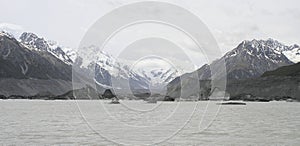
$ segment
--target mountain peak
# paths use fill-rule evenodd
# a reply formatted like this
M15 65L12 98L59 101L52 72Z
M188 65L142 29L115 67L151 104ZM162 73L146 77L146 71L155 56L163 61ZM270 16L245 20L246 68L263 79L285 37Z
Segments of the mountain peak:
M30 48L35 49L39 51L47 51L49 50L49 46L47 42L47 41L44 40L44 38L41 38L36 35L37 34L25 32L20 36L20 42L24 44Z
M284 45L276 40L272 39L273 38L269 38L265 40L261 39L260 40L254 39L251 41L245 41L249 43L247 44L250 44L254 47L264 46L268 46L274 49L278 47L280 47L284 46Z
M270 59L274 62L282 60L282 59L286 58L292 62L296 63L300 61L300 50L298 45L296 44L289 46L283 44L278 41L271 38L269 38L265 40L260 40L254 39L250 41L251 40L245 40L240 43L236 48L231 51L227 53L226 52L225 58L230 58L235 56L238 54L245 56L249 55L254 56L263 57L261 58Z
M23 32L20 37L20 39L23 38L39 38L36 34L29 32Z

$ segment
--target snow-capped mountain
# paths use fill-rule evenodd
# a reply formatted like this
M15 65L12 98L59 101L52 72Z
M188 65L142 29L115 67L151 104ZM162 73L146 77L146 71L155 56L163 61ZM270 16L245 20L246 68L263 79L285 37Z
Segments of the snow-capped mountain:
M129 64L127 64L125 60L119 60L115 58L111 55L98 49L96 46L91 46L80 49L78 53L78 58L74 64L83 68L87 68L94 71L95 81L100 85L104 87L109 87L114 86L112 87L120 89L137 90L143 90L149 93L152 91L159 92L160 89L164 88L167 83L172 80L176 77L180 75L178 71L171 68L157 68L153 69L141 68L136 68L132 69ZM127 88L129 84L130 89Z
M46 51L50 53L61 60L67 64L71 65L73 62L70 55L66 53L65 52L62 47L60 46L56 43L52 41L47 41L43 38L39 37L35 34L34 33L30 33L24 32L20 37L20 42L29 48L39 51ZM69 50L71 50L68 48L64 48L64 49ZM73 52L68 52L71 53Z
M51 40L47 40L47 41L43 38L37 36L36 34L32 33L24 32L23 28L20 26L13 24L4 23L0 23L0 30L1 32L14 38L22 43L28 47L33 49L43 51L47 51L54 55L56 57L68 64L72 64L76 58L76 51L72 48L61 45L56 42Z
M235 48L227 53L221 58L216 60L209 64L204 65L196 71L188 74L184 74L181 76L176 78L168 84L168 96L178 96L181 86L186 86L191 85L194 79L188 77L194 74L198 74L201 80L207 80L211 79L211 75L215 77L214 79L220 79L226 77L229 84L231 81L238 80L248 79L260 77L264 72L276 69L282 66L292 65L293 64L291 56L298 56L297 51L294 51L299 49L298 45L286 46L273 39L263 40L254 40L249 41L247 40L242 42ZM191 95L198 94L197 91L188 90ZM226 70L222 69L222 66L224 66L224 61L225 63ZM286 55L290 52L293 52L292 55ZM213 68L215 72L211 72L211 68ZM184 83L183 85L180 83Z
M129 66L119 61L112 56L98 49L98 47L91 45L93 46L86 47L79 50L77 59L75 59L74 65L81 69L85 69L90 70L93 74L89 76L94 76L95 82L99 85L105 88L116 88L122 90L126 90L127 93L132 92L129 90L144 90L148 92L149 85L148 80L131 70L130 70Z
M272 39L264 40L255 40L250 41L244 41L238 45L235 49L225 54L226 55L220 59L225 59L227 72L227 77L230 79L243 79L248 78L257 77L261 75L266 71L272 70L282 66L294 64L283 52L291 50L291 48L282 44L277 41ZM219 61L215 61L217 62L210 64L213 65Z
M268 71L273 70L281 66L290 65L294 63L283 53L285 53L296 48L287 46L286 46L273 39L263 40L258 40L254 39L250 41L246 40L240 43L237 47L232 50L228 52L221 58L214 61L209 65L206 64L197 70L200 78L203 79L210 79L211 74L219 74L214 77L222 77L226 75L227 79L230 80L242 79L253 78L261 76L264 72ZM225 60L226 72L222 71L218 71L218 67L219 69L223 64ZM215 73L211 73L210 67L212 67L216 69Z
M286 57L291 61L295 63L299 62L300 60L300 50L299 46L295 44L290 46L287 46L281 43L276 40L271 39L265 40L258 40L254 39L251 41L244 41L244 44L247 45L251 45L251 48L250 47L248 47L248 52L249 54L254 53L258 53L258 55L261 55L266 57L271 56L271 60L272 58L272 56L275 57L282 54ZM233 56L235 55L237 50L234 50L228 53L227 57ZM252 49L250 49L253 48L257 51L252 51ZM270 53L273 53L273 56L272 54ZM252 54L255 55L257 54Z
M80 63L80 67L83 68L89 68L89 66L93 64L97 64L99 67L104 69L109 72L110 75L116 78L124 79L128 79L130 76L134 76L137 74L132 71L130 71L129 66L118 61L111 55L110 55L107 53L98 49L98 47L91 45L93 46L91 46L84 48L78 53L79 55L78 57L82 59Z

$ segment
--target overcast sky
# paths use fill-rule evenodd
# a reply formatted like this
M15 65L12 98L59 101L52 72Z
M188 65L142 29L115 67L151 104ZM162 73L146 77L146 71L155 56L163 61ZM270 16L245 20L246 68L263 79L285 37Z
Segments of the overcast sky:
M262 39L273 38L287 44L292 44L296 43L300 44L300 11L299 7L300 3L298 0L235 0L167 0L167 1L185 8L196 14L209 28L215 37L220 47L225 50L231 49L244 39ZM137 0L25 0L0 0L1 5L0 14L0 23L13 24L25 30L34 32L48 39L55 40L66 46L77 47L86 30L99 18L108 12L119 6L136 1Z

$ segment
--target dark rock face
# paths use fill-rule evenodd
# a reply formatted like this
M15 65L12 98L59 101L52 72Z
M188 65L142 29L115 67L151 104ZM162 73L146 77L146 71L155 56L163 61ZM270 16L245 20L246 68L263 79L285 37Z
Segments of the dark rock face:
M297 64L281 67L275 70L266 72L261 77L254 79L243 80L239 81L235 81L229 82L227 88L228 92L230 92L231 96L231 98L237 98L245 100L243 98L239 97L239 95L244 94L250 94L256 96L257 96L257 98L253 98L248 100L260 100L261 96L263 99L272 100L284 100L291 99L300 101L300 63L297 63Z
M175 101L175 98L174 97L166 96L165 97L163 100L164 101Z
M260 77L262 78L244 80L242 81L235 81L228 83L227 87L227 91L230 93L231 99L238 99L242 100L246 99L244 97L240 97L240 95L247 94L252 95L259 98L248 98L245 100L258 100L260 97L266 99L271 100L275 100L284 99L287 97L291 97L292 99L296 99L300 101L300 78L298 77Z
M6 96L2 95L0 95L0 99L8 99Z
M107 99L111 99L117 96L114 94L113 93L110 89L106 89L103 94L102 97Z
M14 95L32 96L37 94L41 92L49 92L54 95L59 95L64 93L72 89L72 83L68 81L63 80L51 79L46 80L38 79L19 79L7 78L5 79L0 79L0 86L1 86L0 90L0 94L7 96Z
M227 102L223 103L220 103L220 105L246 105L246 103L240 102Z
M288 66L284 66L272 71L268 71L263 74L262 77L275 76L279 77L282 76L291 76L295 77L298 76L299 78L300 74L300 63L299 63L292 65Z
M235 96L231 96L229 100L239 100L248 101L263 102L268 102L274 99L270 98L271 97L257 97L251 94L247 94L243 93Z

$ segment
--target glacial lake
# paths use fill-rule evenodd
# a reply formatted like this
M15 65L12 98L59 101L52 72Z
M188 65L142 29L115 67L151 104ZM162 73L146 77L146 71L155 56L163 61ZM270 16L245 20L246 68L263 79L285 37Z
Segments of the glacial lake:
M264 103L254 102L246 102L248 105L218 105L221 101L178 102L159 102L156 104L152 104L141 101L121 101L121 104L108 104L110 101L102 101L98 100L90 101L35 100L0 100L0 145L119 145L144 145L142 144L157 145L300 145L300 102L283 102L276 101Z

